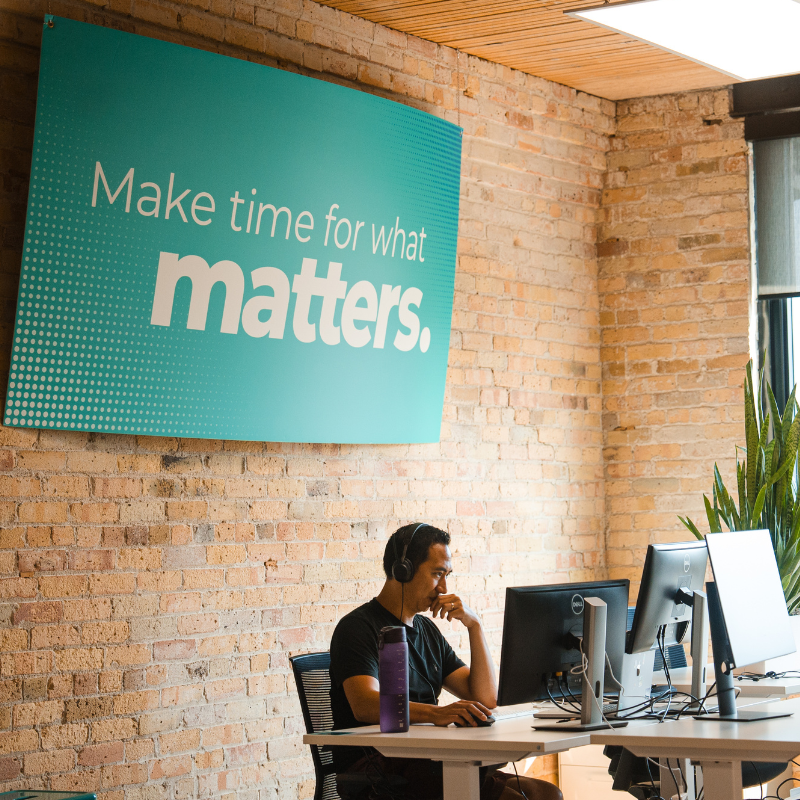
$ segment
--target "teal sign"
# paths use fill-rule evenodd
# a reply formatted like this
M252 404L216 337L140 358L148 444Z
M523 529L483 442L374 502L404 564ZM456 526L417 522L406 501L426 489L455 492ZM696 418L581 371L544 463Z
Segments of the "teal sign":
M264 441L377 443L438 441L448 359L457 239L461 138L459 127L412 108L340 86L235 59L65 19L48 17L44 29L29 201L4 424L22 427Z

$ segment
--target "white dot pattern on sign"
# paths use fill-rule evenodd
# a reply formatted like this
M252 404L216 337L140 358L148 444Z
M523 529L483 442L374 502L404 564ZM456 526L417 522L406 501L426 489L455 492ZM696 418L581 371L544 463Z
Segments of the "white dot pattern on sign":
M102 208L91 209L85 196L87 170L94 166L78 143L89 133L60 123L60 119L75 119L66 98L54 103L51 96L39 104L20 285L4 424L9 426L153 434L178 433L189 436L224 435L225 423L202 413L185 414L186 407L198 409L199 389L169 368L170 357L182 346L166 341L163 332L131 321L124 309L145 299L140 284L124 268L141 256L136 240ZM149 364L139 358L148 353ZM188 358L203 358L192 352Z

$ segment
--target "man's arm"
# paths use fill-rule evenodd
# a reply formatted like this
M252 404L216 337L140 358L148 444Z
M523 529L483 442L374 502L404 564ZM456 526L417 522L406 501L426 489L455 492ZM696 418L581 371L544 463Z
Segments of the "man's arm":
M476 701L489 708L495 708L497 704L497 685L494 666L480 620L474 612L469 608L454 594L439 596L431 609L434 617L439 616L448 620L457 619L468 628L470 647L470 665L455 670L445 678L444 685L451 693L461 698Z
M435 706L430 704L410 702L410 723L432 723L439 726L454 724L477 726L475 719L485 719L491 711L478 701L461 700L446 706ZM349 678L342 683L346 696L354 715L358 721L370 724L378 724L380 717L380 697L378 680L371 676L362 675ZM468 668L465 667L455 672L460 672Z

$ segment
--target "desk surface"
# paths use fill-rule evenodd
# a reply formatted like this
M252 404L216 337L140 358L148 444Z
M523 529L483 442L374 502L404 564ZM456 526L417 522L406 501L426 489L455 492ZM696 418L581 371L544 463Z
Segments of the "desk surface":
M688 754L693 758L730 758L734 760L745 760L749 759L767 761L787 760L800 754L800 698L772 703L758 704L758 709L793 712L793 716L754 722L723 722L688 718L656 725L595 732L591 734L591 743L622 745L637 755L684 757Z
M307 734L302 738L305 744L374 747L387 756L462 760L469 757L487 762L492 760L515 761L529 756L556 753L590 743L590 733L576 732L538 731L532 729L533 719L532 710L527 715L498 720L492 727L475 728L439 727L431 725L412 725L406 733L381 733L378 725L355 728L342 731Z
M741 681L734 679L734 686L739 692L740 697L764 698L769 697L788 697L792 695L800 694L800 676L795 678L763 679L756 681L745 679ZM670 673L673 686L680 691L691 692L691 666L671 670ZM714 666L710 664L707 669L707 689L714 681ZM659 683L663 680L663 676L659 674Z

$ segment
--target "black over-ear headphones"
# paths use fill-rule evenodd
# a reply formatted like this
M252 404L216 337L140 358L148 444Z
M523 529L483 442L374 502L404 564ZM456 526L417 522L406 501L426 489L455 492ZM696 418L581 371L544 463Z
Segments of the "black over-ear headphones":
M407 557L408 548L416 532L422 527L428 526L428 523L420 523L414 530L403 547L402 556L398 556L397 537L395 533L394 538L394 543L395 561L392 566L392 575L395 580L402 584L410 582L413 578L415 572L415 568L413 564Z

